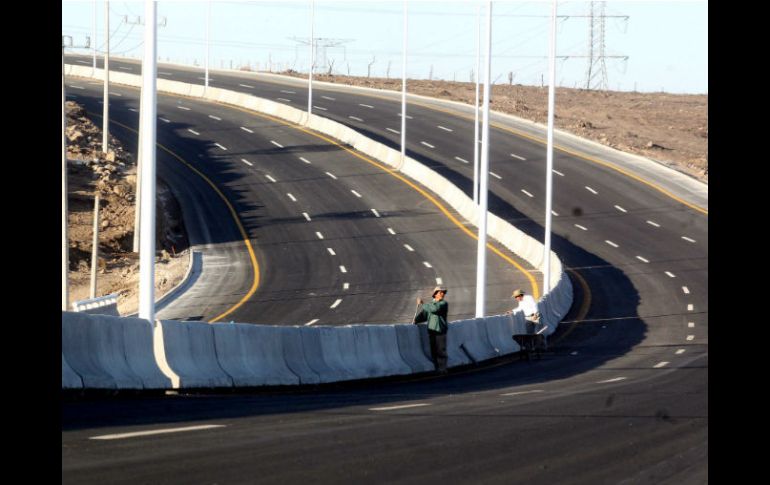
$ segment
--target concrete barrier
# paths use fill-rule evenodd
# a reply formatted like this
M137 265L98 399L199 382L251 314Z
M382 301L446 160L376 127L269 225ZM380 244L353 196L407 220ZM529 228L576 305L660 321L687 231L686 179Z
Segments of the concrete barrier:
M399 349L395 325L353 325L355 336L355 349L358 362L367 370L367 377L376 377L408 374L412 372L411 368L402 358Z
M62 351L61 360L61 389L79 389L83 388L83 383L81 378L74 371L69 365L64 356L64 354Z
M302 348L306 361L309 366L319 377L319 381L323 383L346 380L352 379L344 369L340 370L341 365L334 367L326 360L324 350L321 341L321 335L323 327L302 327L298 329L300 333L302 342ZM336 352L339 353L339 348Z
M354 329L349 326L330 327L324 326L315 327L318 331L318 335L324 360L332 370L337 379L334 380L350 380L362 378L366 376L364 371L358 365L355 353L355 344Z
M133 373L140 378L145 389L172 389L172 380L162 372L155 358L153 350L153 324L146 320L138 318L110 318L115 321L119 321L123 328L124 341L126 360Z
M123 329L119 317L113 317L70 312L62 312L62 354L74 372L81 377L84 388L108 389L143 389L142 380L131 369L126 359Z
M182 322L162 320L159 327L162 332L162 342L166 362L170 368L179 378L173 387L188 388L204 388L231 387L233 383L231 377L219 366L214 341L213 328L210 324L195 322Z
M453 367L475 363L474 357L468 352L465 343L470 337L470 332L468 327L472 320L460 320L453 322L449 322L449 326L447 334L447 343L448 367Z
M509 319L507 315L501 315L497 316L487 317L481 321L486 327L487 335L490 343L502 356L520 351L520 347L512 338L513 334L509 329L507 322Z
M280 332L285 362L287 366L298 378L300 384L316 384L322 382L320 375L311 367L306 358L303 346L301 327L295 326L290 327L283 327Z
M394 326L396 333L398 348L401 357L414 373L434 371L434 366L430 357L429 346L427 349L427 353L421 342L421 330L418 325L410 324L398 324ZM423 329L426 334L425 338L427 339L427 331Z

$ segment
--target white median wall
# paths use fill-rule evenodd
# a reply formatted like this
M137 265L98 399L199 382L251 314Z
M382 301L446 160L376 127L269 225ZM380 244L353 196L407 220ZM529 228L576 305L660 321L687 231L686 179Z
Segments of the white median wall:
M239 324L225 328L218 324L187 323L164 321L155 325L154 353L145 353L146 364L161 369L169 388L180 388L307 384L406 374L432 370L424 325L384 325L394 329L382 329L375 325L334 327L282 327L266 326L259 331L245 329ZM202 86L158 79L158 91L210 100L267 114L330 136L383 163L400 171L433 191L465 219L476 225L480 214L471 199L447 179L408 156L402 165L400 152L368 138L340 123L262 98L217 88L209 88L204 98ZM508 316L494 316L451 323L448 339L449 366L466 365L520 350L510 335L524 333L524 317L518 312ZM98 362L74 352L80 366L74 364L66 352L63 338L62 388L79 387L76 379L63 368L67 362L85 387L135 387L144 385L116 366ZM571 307L573 296L571 283L555 253L551 252L551 278L553 289L540 299L541 311L548 326L547 334L553 333L561 320ZM543 268L543 245L491 212L488 216L488 234L536 268ZM110 71L110 82L140 87L140 76ZM89 67L66 65L66 75L90 78L93 70ZM95 79L103 78L102 70L96 70ZM68 338L67 346L77 345L76 341ZM63 314L63 323L74 320ZM245 338L235 339L240 332Z

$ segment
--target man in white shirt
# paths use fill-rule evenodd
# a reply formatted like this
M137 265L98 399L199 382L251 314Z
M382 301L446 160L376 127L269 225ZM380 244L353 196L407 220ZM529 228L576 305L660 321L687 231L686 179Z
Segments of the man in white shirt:
M522 347L528 350L533 350L538 349L539 356L539 348L547 346L544 335L535 334L535 329L541 322L541 317L538 308L538 304L532 296L527 294L521 289L516 289L511 296L519 303L517 309L520 309L524 315L526 323L526 334L531 337L521 337L518 341ZM541 328L541 332L545 330L545 328Z

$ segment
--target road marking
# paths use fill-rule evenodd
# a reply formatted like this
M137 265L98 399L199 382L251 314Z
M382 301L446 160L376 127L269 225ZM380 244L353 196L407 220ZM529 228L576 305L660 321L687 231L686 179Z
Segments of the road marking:
M400 131L393 129L388 127L388 128L385 129L396 134L400 134Z
M253 135L254 132L248 128L244 127L239 127L243 130L249 133L252 133Z
M564 174L554 169L552 171L558 175L563 177L564 175Z
M328 100L335 101L336 99L331 97L325 96L320 96L323 98Z
M371 109L375 108L374 107L370 105L364 104L359 103L359 106L366 107Z
M343 285L343 289L345 290L349 289L349 283L347 282L346 281Z
M195 135L199 135L201 134L191 129L188 129L187 131Z
M88 438L95 440L110 440L153 435L173 433L208 429L224 427L227 425L199 425L197 426L193 426L178 428L172 428L125 433L104 435L95 436Z
M266 179L267 177L271 182L275 183L277 182L272 176L268 175L266 175Z
M688 335L686 338L686 340L690 341L694 340L694 335Z
M356 191L351 189L351 192L356 196L360 198L362 197L361 194Z
M346 266L340 265L339 268L342 273L347 273L347 269L344 267Z
M128 71L132 71L132 69L128 67L118 66L119 69Z
M406 115L406 118L408 119L412 119L414 118L408 115ZM398 116L401 116L399 117L403 116L402 113L398 113Z
M337 299L330 307L330 309L333 309L337 307L342 301L342 299Z
M178 109L189 111L191 110L190 108L182 106L177 106Z
M489 173L493 176L500 180L502 180L502 177L495 173L490 171Z
M665 274L670 277L673 278L677 277L672 273L668 271L666 271Z
M626 377L616 377L618 378L614 378L606 380L601 381L597 381L597 383L608 383L620 381L626 379Z
M271 143L280 148L284 148L284 146L273 140L270 140Z
M414 252L414 250L410 245L406 244L403 245L408 251L413 252Z
M669 362L667 361L662 361L660 362L653 367L655 368L661 368L669 364Z
M613 206L620 211L626 213L627 213L627 210L626 210L622 207L618 205Z
M380 216L380 215L376 209L372 208L371 210L375 216L379 218Z
M243 84L239 84L239 86L247 88L254 89L254 86Z
M690 238L685 236L681 236L681 238L689 242L693 243L697 242L696 241Z
M160 119L166 123L170 123L170 120L160 117L159 119Z
M360 122L364 122L364 120L360 118L353 116L349 116L349 118Z
M528 394L533 393L540 393L545 391L543 390L530 390L528 391L522 391L507 393L502 394L499 396L511 396Z
M694 322L688 322L688 328L694 328L695 324Z
M649 263L649 260L646 259L642 257L637 255L636 258L641 261L645 263Z
M687 309L689 311L693 311L694 309L694 308L693 304L688 304Z
M559 214L552 210L553 211L551 211L554 216L558 216Z
M302 213L305 218L308 222L312 221L311 217L307 214L309 213L304 212Z
M203 80L205 81L205 77L199 77L196 79ZM213 81L213 79L211 78L209 78L209 81Z
M287 102L291 102L291 100L284 98L276 98L276 100Z
M423 261L423 264L428 268L432 268L432 266L429 262L425 261Z
M216 143L214 144L223 150L227 151L228 149L222 145L218 143Z
M679 355L685 352L687 350L685 349L679 349L675 352L678 356Z
M280 92L287 94L296 94L296 92L287 90L280 90Z
M307 164L311 164L312 163L303 157L299 157L299 159L303 161L303 162Z
M335 175L327 171L328 172L325 172L327 175L336 180L338 178Z
M587 228L583 226L578 224L574 224L574 226L584 231L587 231Z
M686 294L690 294L690 292L688 288L689 287L683 286L682 289L685 295Z
M323 240L324 238L323 234L320 232L316 231L316 234L319 239Z
M396 233L392 228L388 227L387 229L390 234L395 235Z
M457 160L463 163L468 164L470 163L466 160L465 160L462 158L455 156L457 157L453 157Z
M320 320L318 319L314 319L304 324L304 326L308 326L312 325Z
M592 188L588 186L585 186L586 189L596 195L599 193Z
M523 161L526 161L526 158L520 156L512 153L510 155L513 157Z
M619 246L618 244L614 243L615 242L609 240L605 240L606 243L616 248L620 247Z
M130 110L128 111L136 112L140 112L136 109L132 108L127 108Z
M438 128L449 132L453 132L453 130L440 125L437 125Z
M421 144L430 148L434 149L436 147L424 141L421 141Z
M296 198L290 193L287 193L287 195L292 201L296 202Z
M247 160L242 158L241 161L250 166L253 166L253 164Z
M75 62L87 65L94 65L90 62L82 61L83 60L78 60Z
M336 254L332 248L327 248L327 250L332 256L336 256Z
M648 220L645 222L655 227L659 227L661 226L653 221Z
M535 197L532 195L534 194L532 194L527 191L523 189L520 190L523 192L523 193L531 198Z
M383 411L401 409L413 408L418 407L428 406L431 404L425 403L416 403L418 404L399 405L395 406L379 407L371 408L368 410L375 411Z
M210 119L211 118L215 120L220 121L222 120L222 119L216 116L212 115L208 115Z
M312 107L320 110L327 111L328 111L328 109L323 107L313 105L315 106Z
M158 71L158 73L162 75L173 76L173 73L169 72L162 72Z
M443 283L443 282L442 278L438 277L436 279L436 284L438 285L442 285Z

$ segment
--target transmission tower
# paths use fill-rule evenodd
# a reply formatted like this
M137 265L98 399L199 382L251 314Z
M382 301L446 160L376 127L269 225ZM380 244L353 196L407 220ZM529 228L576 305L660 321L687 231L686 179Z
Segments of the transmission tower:
M591 89L606 90L608 86L607 73L605 62L605 1L590 2L589 23L589 46L588 64L586 78L586 89Z
M313 44L315 64L313 67L318 66L327 66L327 57L326 53L328 48L338 47L346 43L351 42L356 39L344 39L322 38L315 37L313 40ZM306 38L301 38L293 37L290 39L304 45L308 45L310 41ZM346 51L344 55L346 61Z

